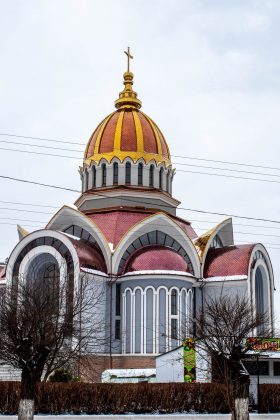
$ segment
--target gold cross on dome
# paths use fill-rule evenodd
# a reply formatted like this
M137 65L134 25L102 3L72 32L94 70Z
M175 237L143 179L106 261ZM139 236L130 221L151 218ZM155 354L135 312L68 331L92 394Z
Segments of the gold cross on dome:
M128 47L126 52L125 50L124 52L127 56L127 72L130 72L130 59L133 59L133 57L130 53L130 47Z

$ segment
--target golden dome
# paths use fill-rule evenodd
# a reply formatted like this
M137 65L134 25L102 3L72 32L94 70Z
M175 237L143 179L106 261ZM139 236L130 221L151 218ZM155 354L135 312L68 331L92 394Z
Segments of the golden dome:
M163 163L167 166L171 165L170 154L166 140L155 122L140 110L142 103L137 97L137 93L133 91L132 87L133 83L133 74L129 71L124 73L124 90L119 94L119 98L115 101L116 111L107 116L97 127L89 139L85 152L84 161L87 165L92 161L99 163L102 158L106 159L109 163L116 156L121 162L128 156L135 162L139 159L143 158L146 163L154 159L158 163Z

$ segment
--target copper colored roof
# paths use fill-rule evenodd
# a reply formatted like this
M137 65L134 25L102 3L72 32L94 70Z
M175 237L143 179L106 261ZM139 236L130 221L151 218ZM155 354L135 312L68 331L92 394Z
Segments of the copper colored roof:
M105 118L97 127L90 138L85 151L84 159L88 164L91 160L98 162L103 158L110 162L114 157L118 157L122 162L127 156L136 161L142 157L146 162L154 160L158 163L164 162L168 167L170 164L170 153L165 139L162 133L154 121L145 114L137 109L129 107L117 110Z
M101 252L94 246L91 246L86 243L82 240L77 240L70 237L68 237L74 246L78 256L81 268L82 267L89 267L103 272L107 272L105 262Z
M162 246L149 246L136 251L127 263L124 272L126 273L128 272L154 270L160 270L177 271L188 272L188 265L184 258L173 250Z
M256 245L252 244L247 245L239 245L215 249L209 249L206 259L204 271L204 278L219 276L247 275L249 267L249 262L253 248Z
M6 272L6 267L0 267L0 280L5 278Z
M152 214L154 213L138 212L133 212L127 211L118 210L114 211L108 211L98 213L88 214L87 215L90 219L94 221L101 230L106 238L108 242L113 244L114 248L129 229Z
M135 225L150 216L158 213L150 212L146 212L127 210L113 210L105 211L97 213L87 214L87 215L100 229L103 233L109 243L113 243L114 249L124 235ZM196 233L188 222L178 218L174 216L171 216L174 221L177 222L190 238L191 239L197 237ZM154 228L160 231L160 226L155 225Z

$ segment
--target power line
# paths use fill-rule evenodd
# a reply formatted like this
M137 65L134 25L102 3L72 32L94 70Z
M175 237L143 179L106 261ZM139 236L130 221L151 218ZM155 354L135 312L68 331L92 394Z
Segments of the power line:
M267 249L278 250L280 249L280 243L276 243L264 242L263 245L265 245ZM22 225L25 227L38 228L42 228L42 226L32 225L26 224ZM17 224L15 223L8 223L0 222L0 225L17 226ZM246 241L238 240L238 243L234 245L238 245L239 243L243 243L248 244L248 242ZM182 235L178 235L178 237L180 236ZM175 236L176 238L176 235Z
M80 193L82 191L64 187L56 186L54 185L41 183L34 181L26 180L18 178L8 176L0 175L0 178L9 180L14 181L26 183L40 186L53 188L55 189L64 190L72 192Z
M38 207L49 208L58 209L62 208L59 206L48 205L42 204L38 204L26 202L22 202L16 201L17 202L12 201L8 201L0 200L0 203L8 204L12 204L25 206ZM274 226L255 225L234 223L235 226L251 227L255 228L274 229L280 229L280 227ZM204 223L215 224L218 222L215 220L210 221L208 220L204 220L198 219L200 220L194 219L189 219L189 217L187 221L194 223ZM15 210L25 210L23 209L12 209ZM37 221L40 222L45 223L42 221ZM54 214L52 213L46 213L49 214Z
M83 143L70 141L66 141L55 139L46 138L36 137L21 135L14 134L8 133L0 133L0 136L5 136L9 137L22 138L30 139L44 141L48 141L58 143L70 144L81 145L85 146L85 144Z
M278 235L270 235L260 234L248 232L235 232L236 234L253 235L268 236L280 238L280 236ZM23 224L23 226L27 227L38 228L42 228L42 226L35 225ZM0 225L8 225L17 226L18 224L16 223L0 222ZM276 243L266 242L264 244L275 246L280 246L280 243ZM238 240L238 243L249 243L246 241ZM177 234L179 235L172 235L174 238L179 237L181 237L181 235ZM153 225L155 226L159 226L164 227L168 225ZM129 234L125 237L133 236L133 234ZM41 222L39 221L35 221L34 219L34 222ZM32 220L28 220L28 221L33 222ZM141 225L141 222L138 224ZM12 219L10 220L14 220L16 219ZM2 218L5 219L7 218ZM237 245L239 244L234 244Z
M177 169L177 172L181 172L213 176L229 178L246 180L262 182L271 183L275 183L280 184L280 181L272 180L257 178L238 176L230 175L213 173L196 171L188 170ZM39 152L22 150L18 149L13 149L0 147L0 150L3 150L24 153L31 154L48 156L55 157L71 159L82 160L82 158L74 157L72 156L60 155L48 153ZM277 175L267 174L263 174L263 175L270 176L279 176ZM222 170L226 170L228 169L215 168L218 169ZM204 166L199 166L200 167L204 168L202 167ZM240 172L242 171L238 171L236 172Z
M192 167L209 169L227 171L232 172L245 173L257 175L263 175L267 176L280 177L280 175L260 172L255 172L235 169L215 167L211 166L207 166L178 162L173 162L173 165L178 165ZM71 158L78 159L83 159L83 151L81 150L72 149L64 148L49 146L45 146L28 143L0 140L0 143L12 144L35 147L39 148L57 150L71 152L81 152L81 157L66 156L62 155L51 155L51 156ZM2 150L14 151L19 152L34 153L38 154L38 152L30 151L26 150L18 149L3 148ZM46 154L48 156L50 155Z
M20 202L8 201L0 200L0 203L11 204L26 206L48 208L59 209L62 207L58 206L48 205L42 204L38 204L26 202ZM255 228L274 229L280 229L280 227L274 226L255 225L234 223L235 226L251 227ZM211 221L207 220L203 220L191 219L186 220L193 223L202 223L215 224L218 222L213 220ZM12 209L15 210L21 210L23 211L25 209ZM35 221L38 222L46 223L48 222L40 221ZM24 220L27 221L33 221L31 220ZM52 213L46 213L49 214L54 214ZM19 219L15 219L13 220L17 220ZM10 218L5 218L8 219Z
M280 172L280 167L273 167L265 165L260 165L244 163L240 162L230 161L218 160L199 157L191 156L177 155L171 154L170 156L178 158L193 160L196 160L208 162L212 162L232 165L243 166L266 169L275 170L279 170ZM0 136L5 136L10 137L30 139L44 141L59 143L66 144L70 144L86 146L86 142L82 143L82 142L67 141L56 139L45 138L29 136L13 134L9 133L0 133ZM117 152L117 149L113 149L116 150Z
M196 171L188 170L183 170L179 169L175 171L177 172L181 172L190 173L196 174L213 176L229 178L238 179L255 181L271 183L275 183L279 184L280 182L280 181L273 180L269 180L258 178L247 177L230 175L213 173Z
M241 219L261 221L265 222L272 223L280 224L280 220L276 220L263 218L244 216L227 213L214 212L196 209L187 208L183 207L177 207L177 209L187 211L200 213L205 214L209 214L228 217L232 217ZM34 185L62 190L68 191L70 192L81 193L81 191L65 187L58 186L50 184L46 184L34 181L26 180L12 177L8 176L0 175L0 178ZM138 200L129 198L125 198L125 201L130 202L150 205L151 203L147 202L143 200ZM111 197L103 193L94 192L94 195L103 197L107 198L111 198ZM167 208L173 208L175 207L165 204L164 206L162 203L162 207Z
M28 219L5 217L0 217L0 220L13 220L19 223L24 222L30 222L41 223L45 226L48 222L48 221ZM6 210L20 212L24 212L42 214L53 215L53 212L44 212L13 208L0 207L0 211L2 210ZM259 236L276 237L280 237L280 235L267 234L263 233L247 232L243 232L235 231L234 234L250 235ZM248 227L270 229L280 229L280 227L273 227L260 225L240 224L235 223L234 226ZM198 222L203 224L204 223L214 224L215 225L218 221L198 220L188 219L189 222L197 223ZM37 204L30 203L16 202L4 202L7 203L35 206L36 207L41 207L41 205ZM196 231L207 231L207 227L204 228L200 227L194 227L194 225L190 226ZM166 227L166 224L154 224L154 226L162 227ZM57 209L60 207L54 206L46 206L42 205L44 207L49 207ZM69 215L70 218L75 217L80 218L80 216L75 216ZM126 223L125 221L120 221L117 223L121 224ZM140 221L139 225L142 223Z
M41 155L71 159L82 160L83 158L83 152L78 150L55 147L49 146L36 145L28 143L5 141L0 140L0 143L3 143L20 145L36 147L40 148L72 152L81 152L82 155L80 157L63 155L52 154L43 152L39 152L26 150L6 148L0 147L1 150L31 154ZM177 162L173 162L173 165L177 165L191 167L215 170L233 172L242 173L267 176L280 178L280 175L267 173L259 172L248 171L235 169L215 167L211 166L200 165ZM183 171L178 169L177 171Z
M22 205L26 206L39 207L56 208L55 209L59 208L58 206L54 206L41 204L35 204L31 203L19 202L8 201L0 200L0 203L11 204Z
M10 141L0 140L0 143L11 144L27 146L35 147L39 148L43 148L57 150L68 151L75 152L79 152L83 154L83 151L74 149L70 149L55 147L51 146L39 145L28 143L18 142Z
M16 152L31 154L40 155L56 157L63 158L74 159L78 160L82 160L82 158L74 157L72 156L60 155L48 153L39 152L23 150L19 149L15 149L7 148L0 147L0 150L2 150Z
M0 207L0 210L4 210L15 211L32 213L41 214L53 215L53 213L49 212L42 212L34 210L18 209ZM42 223L44 225L48 223L48 221L37 220L23 219L14 218L6 217L0 217L0 220L15 220L19 222L25 221L28 222ZM248 235L258 236L275 237L280 238L280 235L266 234L263 233L243 232L236 231L233 233L237 234ZM160 224L153 224L153 226L158 227L166 227L169 225L162 223ZM198 231L198 230L202 231L205 231L205 228L201 228L197 227L193 230ZM80 216L79 215L75 216L70 215L68 216L72 218L75 217L80 218ZM118 224L124 224L127 222L123 221L119 221ZM247 225L239 225L244 227L249 226ZM144 222L139 222L139 226L140 224ZM203 224L206 221L202 221ZM38 226L33 226L36 227L40 227ZM4 224L6 223L2 223L0 224ZM226 232L230 232L229 230ZM64 217L67 216L66 214ZM252 225L249 225L250 226L252 227ZM211 223L213 222L208 222Z
M32 222L45 224L49 222L47 222L39 220L34 220L18 218L4 217L0 217L0 220L9 220L16 221L21 223L22 222Z

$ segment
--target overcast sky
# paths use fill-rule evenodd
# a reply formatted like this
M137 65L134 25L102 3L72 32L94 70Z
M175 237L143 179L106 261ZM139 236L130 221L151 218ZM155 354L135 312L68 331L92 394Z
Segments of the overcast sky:
M110 0L25 0L0 0L0 133L7 133L77 142L82 145L58 144L36 140L0 136L1 175L11 176L78 189L80 185L78 166L82 164L82 152L89 137L101 119L113 110L113 103L122 87L122 76L126 63L123 51L129 45L134 56L132 67L135 77L135 88L143 104L143 111L155 120L166 136L172 155L227 161L279 168L280 96L280 57L279 52L280 30L280 0ZM181 206L194 209L280 220L280 170L230 165L173 157L174 166L178 169L174 182L174 196L182 201ZM30 231L45 225L55 208L9 204L0 202L0 261L7 257L17 242L16 222ZM0 179L0 200L58 207L75 201L78 194L28 185ZM234 219L236 242L262 242L266 244L274 265L276 286L280 291L280 224ZM200 233L224 218L180 210L177 215L191 220ZM183 172L179 169L265 179L276 181L272 183ZM62 158L2 150L1 147L65 155L70 158ZM188 165L207 166L262 173L267 175L248 174L193 166ZM43 145L78 150L73 152L38 148ZM276 292L275 301L278 314L280 293ZM26 145L7 144L2 141L22 142ZM180 162L189 166L179 166Z

